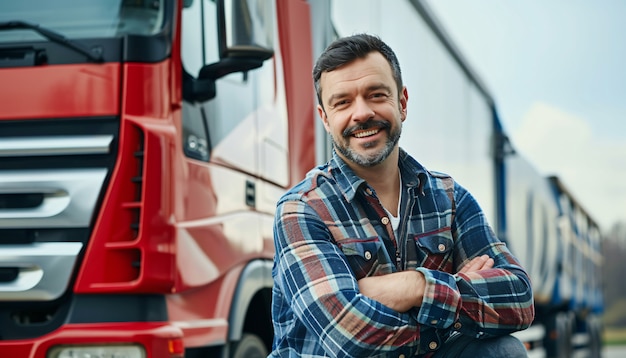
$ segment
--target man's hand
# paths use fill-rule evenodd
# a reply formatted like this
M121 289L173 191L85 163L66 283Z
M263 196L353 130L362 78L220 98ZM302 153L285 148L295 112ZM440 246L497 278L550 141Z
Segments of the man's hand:
M494 264L494 260L487 255L482 255L473 259L462 268L458 273L464 273L466 274L470 273L493 268Z
M367 277L363 278L358 281L360 292L364 295L379 302L388 307L398 312L405 312L409 310L413 307L420 306L422 301L425 287L425 279L423 274L418 271L402 271L380 276Z

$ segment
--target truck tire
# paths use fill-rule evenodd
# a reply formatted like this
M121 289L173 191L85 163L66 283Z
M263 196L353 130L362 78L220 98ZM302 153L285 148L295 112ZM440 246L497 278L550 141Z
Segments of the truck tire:
M573 353L573 346L572 342L573 336L573 324L574 324L572 315L568 312L560 312L556 314L557 340L557 358L571 358Z
M231 357L234 358L266 358L268 354L266 347L262 340L257 336L253 334L244 333L241 340L233 345Z
M602 348L602 327L600 319L594 315L590 315L586 321L587 327L587 331L590 338L589 349L590 353L589 358L601 358Z

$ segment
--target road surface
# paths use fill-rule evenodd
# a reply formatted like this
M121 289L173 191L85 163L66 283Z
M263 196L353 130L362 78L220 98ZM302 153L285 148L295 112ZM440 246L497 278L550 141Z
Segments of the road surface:
M626 345L621 345L623 346L608 346L603 349L603 353L602 358L625 358L626 356Z

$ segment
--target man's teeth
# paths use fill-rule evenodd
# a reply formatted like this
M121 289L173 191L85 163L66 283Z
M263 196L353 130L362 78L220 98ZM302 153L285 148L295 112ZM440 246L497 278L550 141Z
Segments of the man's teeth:
M379 132L379 130L377 129L372 129L372 130L361 132L355 134L353 135L357 138L361 138L373 135Z

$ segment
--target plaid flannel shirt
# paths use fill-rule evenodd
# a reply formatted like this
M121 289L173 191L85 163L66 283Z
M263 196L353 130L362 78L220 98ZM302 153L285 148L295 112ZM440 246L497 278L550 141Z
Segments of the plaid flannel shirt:
M507 334L527 327L534 318L533 296L528 276L504 244L496 238L477 202L467 191L448 176L428 171L401 149L399 165L403 183L399 226L396 234L375 192L336 155L326 164L311 171L304 180L289 191L278 202L274 227L275 255L273 273L274 280L272 310L274 329L273 350L269 357L391 357L428 356L441 346L453 331L479 338ZM404 313L397 312L359 293L357 280L366 276L387 274L402 270L420 270L427 280L422 305ZM496 262L492 269L467 274L457 273L467 261L486 253Z

